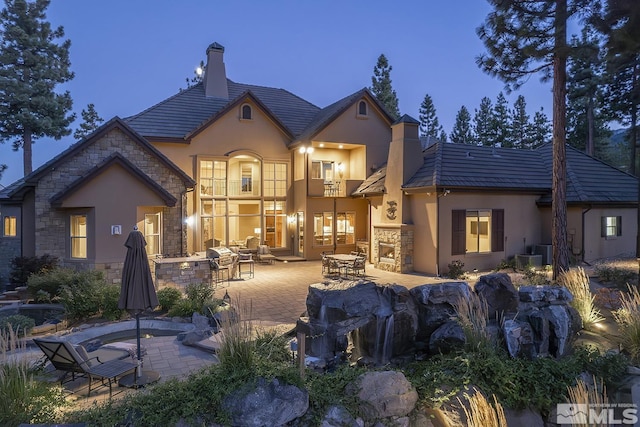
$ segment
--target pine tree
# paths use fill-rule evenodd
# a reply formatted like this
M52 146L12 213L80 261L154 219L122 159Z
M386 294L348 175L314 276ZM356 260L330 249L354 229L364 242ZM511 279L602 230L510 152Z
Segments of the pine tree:
M81 115L83 122L79 126L74 132L73 137L78 140L83 138L92 133L96 129L101 125L104 121L98 114L93 103L87 104L87 109L82 109Z
M570 51L567 41L567 26L570 19L588 8L594 0L564 0L527 2L514 0L488 0L492 8L485 21L476 31L488 51L477 58L478 65L486 72L501 79L505 84L507 90L516 89L526 82L532 74L542 73L542 78L553 78L553 156L552 179L552 209L553 279L557 278L560 272L567 269L569 265L569 253L567 239L566 180L566 64Z
M534 142L531 139L531 127L530 118L526 111L526 101L523 95L519 95L514 103L511 113L510 123L509 127L510 131L510 135L509 139L512 143L514 148L530 148Z
M0 13L0 139L4 142L12 139L14 151L23 148L23 163L25 176L32 172L32 144L39 138L47 136L58 139L71 133L69 126L76 117L70 113L72 106L72 100L69 92L57 93L55 87L72 79L75 75L69 70L70 64L69 55L70 39L56 45L55 40L65 36L62 26L52 30L50 23L46 21L45 11L49 5L50 0L36 0L32 2L25 0L5 0L5 7Z
M511 134L509 124L509 113L508 103L502 91L497 96L493 109L493 115L492 132L494 136L493 146L499 146L507 148L512 148L514 145L510 138Z
M394 120L400 117L400 112L398 106L398 99L395 91L392 87L392 81L390 75L392 68L389 64L387 59L384 54L381 54L373 71L371 91L382 104Z
M426 94L419 110L420 132L422 136L428 136L436 139L441 127L438 120L435 107L431 98L430 95Z
M482 97L479 108L475 110L473 122L473 127L477 144L483 146L492 146L495 140L493 121L493 112L492 101L487 97Z
M473 134L471 128L471 118L468 109L463 105L457 113L455 122L454 126L450 135L451 142L455 143L470 144L474 144L474 139Z
M551 136L552 132L551 125L548 118L544 112L544 110L541 106L540 110L535 113L531 127L531 136L530 138L532 142L530 148L534 149L546 143L551 141Z
M443 127L441 126L440 125L438 140L443 143L446 143L448 140L447 135Z

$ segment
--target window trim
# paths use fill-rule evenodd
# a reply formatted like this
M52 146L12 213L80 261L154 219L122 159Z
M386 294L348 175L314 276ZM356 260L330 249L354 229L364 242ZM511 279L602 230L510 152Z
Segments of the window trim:
M3 237L17 237L17 217L13 215L3 215Z
M622 216L601 216L601 237L608 239L615 239L618 237L622 236ZM615 219L615 225L608 225L608 219ZM615 233L609 233L609 230L615 228Z
M245 103L240 106L240 121L252 121L253 119L253 109L251 105L247 103ZM245 114L245 112L248 112L248 118Z
M369 106L367 102L363 99L359 101L358 102L356 106L356 117L362 119L368 119ZM362 112L362 107L364 107L364 112Z

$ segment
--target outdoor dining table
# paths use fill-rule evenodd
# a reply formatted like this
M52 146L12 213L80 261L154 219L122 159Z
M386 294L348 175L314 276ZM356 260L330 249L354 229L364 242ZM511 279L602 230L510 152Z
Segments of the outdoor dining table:
M359 256L358 255L346 254L328 254L330 255L326 255L326 257L344 263L351 263L355 261Z

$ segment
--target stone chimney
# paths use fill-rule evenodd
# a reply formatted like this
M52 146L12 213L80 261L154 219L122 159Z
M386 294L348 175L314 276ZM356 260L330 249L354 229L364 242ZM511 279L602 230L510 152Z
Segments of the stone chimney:
M205 91L205 95L209 97L229 99L225 65L223 61L224 47L215 41L206 49L207 61L203 83Z

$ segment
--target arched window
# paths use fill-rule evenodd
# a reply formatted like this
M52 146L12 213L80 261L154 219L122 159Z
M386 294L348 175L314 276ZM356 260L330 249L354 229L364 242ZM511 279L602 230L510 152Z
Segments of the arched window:
M358 104L358 115L361 116L366 116L368 115L367 108L368 107L366 102L363 100L361 100Z
M252 120L252 109L250 105L246 104L243 104L241 108L241 119L244 120Z

